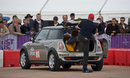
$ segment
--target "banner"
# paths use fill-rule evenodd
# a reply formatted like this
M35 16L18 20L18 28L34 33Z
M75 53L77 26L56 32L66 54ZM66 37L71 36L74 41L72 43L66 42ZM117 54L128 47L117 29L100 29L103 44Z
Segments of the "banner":
M17 36L13 35L9 35L7 36L6 36L2 38L1 37L1 41L0 45L1 49L4 49L2 50L7 49L17 49Z
M112 36L111 38L111 48L130 48L130 34L119 34L115 36Z

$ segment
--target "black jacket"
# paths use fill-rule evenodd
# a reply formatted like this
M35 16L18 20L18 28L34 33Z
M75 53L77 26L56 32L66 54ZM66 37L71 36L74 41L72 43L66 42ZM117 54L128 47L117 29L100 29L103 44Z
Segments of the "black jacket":
M39 32L39 24L36 20L35 18L33 26L33 30L36 32ZM45 27L44 26L44 22L45 21L41 20L41 28Z
M29 26L25 26L23 25L19 28L21 29L21 33L24 34L29 35L30 33L30 27Z
M96 30L96 26L92 21L88 20L85 20L81 21L81 22L78 26L80 29L80 34L88 38L91 38L92 34L95 34Z
M96 25L96 30L99 30L97 31L95 32L100 34L98 35L100 35L104 33L104 29L100 23L97 27Z
M117 24L114 26L111 25L113 24L109 24L107 27L106 32L106 34L111 35L112 31L116 31L117 32L113 34L116 35L118 32L119 34L119 26Z

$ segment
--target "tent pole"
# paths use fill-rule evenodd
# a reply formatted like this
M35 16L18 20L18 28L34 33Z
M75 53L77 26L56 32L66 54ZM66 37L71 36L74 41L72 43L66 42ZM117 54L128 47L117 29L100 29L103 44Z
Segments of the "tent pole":
M101 17L101 12L104 7L106 4L108 0L105 1L105 2L99 11L98 13Z
M45 7L49 1L50 0L47 0L40 10L40 15L42 11Z

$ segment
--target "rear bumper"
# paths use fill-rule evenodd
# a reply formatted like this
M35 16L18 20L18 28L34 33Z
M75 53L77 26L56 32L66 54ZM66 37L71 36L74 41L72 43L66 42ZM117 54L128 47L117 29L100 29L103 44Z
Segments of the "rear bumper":
M60 64L64 64L68 63L73 64L82 64L83 62L83 57L65 57L63 61L61 58L60 60ZM88 63L91 64L96 64L100 62L100 60L104 57L98 56L100 57L94 56L96 57L89 57ZM91 59L93 58L99 58L97 60ZM70 58L70 59L68 60L65 59L66 58ZM71 59L71 58L74 58L76 59Z

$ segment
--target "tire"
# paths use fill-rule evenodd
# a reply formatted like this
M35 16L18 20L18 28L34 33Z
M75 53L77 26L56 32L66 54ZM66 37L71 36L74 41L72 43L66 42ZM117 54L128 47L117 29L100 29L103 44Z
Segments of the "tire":
M61 66L65 69L67 69L71 68L72 65L70 64L65 64Z
M22 69L30 69L31 65L29 61L29 58L26 52L23 50L22 52L21 50L20 57L20 65Z
M52 51L49 55L48 61L49 67L51 71L59 71L60 67L58 56L53 52Z
M103 67L103 59L101 59L100 62L95 65L91 65L92 69L95 71L101 71Z

